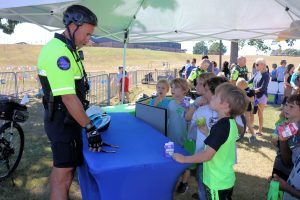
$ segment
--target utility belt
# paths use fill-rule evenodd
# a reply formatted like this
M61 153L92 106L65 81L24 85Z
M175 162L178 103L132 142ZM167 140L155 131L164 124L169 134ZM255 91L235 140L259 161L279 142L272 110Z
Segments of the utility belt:
M68 111L65 105L60 101L54 101L54 99L52 95L50 95L50 98L48 102L44 97L43 100L43 105L46 111L47 109L48 113L48 117L47 117L49 122L54 121L54 113L57 112L64 112L66 113L64 121L64 124L68 124L71 125L78 122L76 122L76 121L71 115ZM89 101L87 100L81 100L84 110L86 110L89 106Z

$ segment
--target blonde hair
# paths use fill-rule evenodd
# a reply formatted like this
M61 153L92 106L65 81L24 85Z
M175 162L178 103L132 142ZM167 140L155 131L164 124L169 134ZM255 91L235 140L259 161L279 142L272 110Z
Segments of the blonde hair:
M224 102L228 103L229 107L229 114L231 117L235 117L244 113L245 112L249 102L246 92L236 86L235 86L230 83L223 83L217 87L214 94L219 95L219 96L222 102Z
M258 64L263 64L264 66L262 70L265 71L267 70L266 65L265 59L263 58L257 58L255 62L256 66Z
M186 94L189 90L189 87L187 81L185 79L181 78L176 78L172 80L170 84L171 86L174 85L178 87L182 88L182 89Z
M211 72L208 72L200 74L197 78L197 82L199 82L200 79L202 79L206 82L208 80L213 77L215 77L215 74Z
M169 92L170 86L169 82L165 79L162 79L158 81L156 85L157 86L159 84L164 84L167 88L167 92Z
M238 78L237 83L236 81L236 86L244 90L244 89L248 88L248 84L246 80L243 78Z
M295 71L298 72L300 71L300 63L296 68L295 66Z
M264 58L257 58L255 62L257 64L264 64L266 67L266 63Z

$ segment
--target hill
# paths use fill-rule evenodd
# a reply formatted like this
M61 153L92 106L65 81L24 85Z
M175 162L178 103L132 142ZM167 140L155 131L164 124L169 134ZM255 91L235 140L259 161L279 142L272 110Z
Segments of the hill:
M129 66L129 70L144 69L164 69L162 62L167 60L171 68L179 68L185 64L186 59L192 59L194 56L198 61L201 59L201 55L196 55L181 53L167 52L136 49L127 49L127 66ZM123 65L123 49L116 48L94 47L85 47L83 49L85 57L84 63L88 71L100 71L115 72L116 70L116 66ZM42 46L36 45L23 45L13 44L15 45L0 44L0 67L17 66L35 66L36 64L38 55ZM257 57L264 57L266 60L269 66L273 63L279 64L281 59L286 59L290 63L297 65L300 63L299 57L267 56L247 56L247 66L251 69L253 63ZM218 63L220 58L216 55L210 55L210 60L214 60ZM222 56L222 63L226 60L229 61L229 56Z

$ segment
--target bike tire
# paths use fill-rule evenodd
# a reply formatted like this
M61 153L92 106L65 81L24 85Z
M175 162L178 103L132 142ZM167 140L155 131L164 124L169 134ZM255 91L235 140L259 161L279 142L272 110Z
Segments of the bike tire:
M14 122L5 122L0 128L0 136L3 132L3 134L8 133L10 134L11 130L11 123L13 123L13 127L14 131L12 131L13 137L19 137L20 144L18 149L13 149L15 150L14 154L17 154L16 159L13 164L12 162L10 165L10 169L7 170L7 173L1 174L1 170L0 173L0 181L2 181L10 176L16 169L17 168L22 156L24 148L24 133L22 128L18 123ZM0 162L0 165L4 165L3 163L1 164Z

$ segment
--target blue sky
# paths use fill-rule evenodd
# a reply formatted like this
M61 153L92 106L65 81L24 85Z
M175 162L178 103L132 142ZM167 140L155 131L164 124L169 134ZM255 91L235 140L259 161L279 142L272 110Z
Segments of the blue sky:
M16 26L14 34L10 35L4 34L1 30L0 35L0 43L3 44L12 44L20 42L25 42L31 44L44 44L52 38L54 34L53 32L50 32L36 25L27 23L23 23ZM258 54L262 55L265 53L261 52L257 52L255 48L250 46L246 46L241 50L239 52L240 55L254 55ZM182 49L187 49L187 53L191 53L196 42L195 41L191 41L189 42L183 42L182 45ZM269 45L273 49L277 49L279 43L282 47L282 49L289 48L284 41L273 45L271 40L267 41L264 42ZM223 42L227 48L227 52L226 54L228 55L230 51L230 42L228 41L223 41ZM298 40L292 48L300 49L300 40Z

